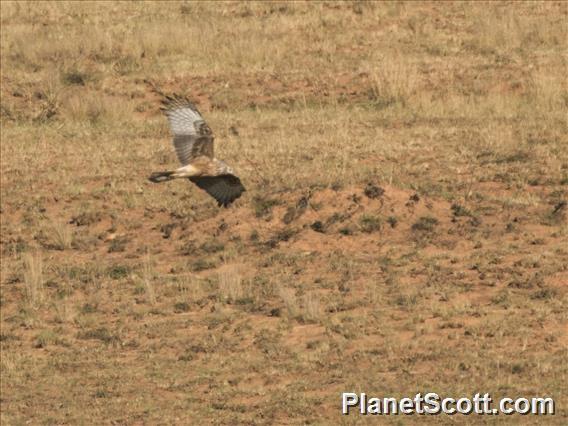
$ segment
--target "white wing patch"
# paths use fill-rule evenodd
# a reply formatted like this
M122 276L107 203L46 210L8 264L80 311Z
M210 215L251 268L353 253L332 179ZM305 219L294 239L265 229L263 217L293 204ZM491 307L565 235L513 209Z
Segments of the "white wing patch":
M203 121L203 119L199 113L187 107L180 108L169 110L165 112L169 121L171 129L174 135L197 135L197 131L194 123L198 121Z
M163 105L162 110L168 118L171 130L174 136L173 142L178 158L183 166L190 163L194 157L205 156L213 158L213 136L211 130L193 103L186 99L178 96L170 97L167 96L162 102Z

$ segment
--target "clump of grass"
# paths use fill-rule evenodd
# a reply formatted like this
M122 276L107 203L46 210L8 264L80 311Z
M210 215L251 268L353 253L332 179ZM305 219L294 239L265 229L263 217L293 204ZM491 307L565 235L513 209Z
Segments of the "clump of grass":
M20 236L8 239L4 241L5 248L4 249L4 254L12 255L24 252L28 247L27 242Z
M39 252L32 253L34 254L29 253L24 258L24 272L25 294L27 303L32 307L37 307L42 302L44 297L43 290L43 271L42 258Z
M255 196L253 199L253 206L255 213L256 218L266 218L270 219L272 215L271 215L273 207L281 203L277 200L263 197L259 196Z
M531 295L531 299L536 300L548 300L553 299L558 296L557 295L557 290L553 288L543 288L541 289L536 291Z
M390 228L394 228L396 227L398 223L398 219L394 216L389 216L387 219L387 223L392 227Z
M64 107L66 117L71 121L79 123L84 123L93 125L98 124L105 120L107 117L108 112L102 100L97 97L87 95L85 96L70 96Z
M174 312L179 313L189 312L191 307L190 308L190 304L186 302L176 302L174 305Z
M219 285L219 297L223 302L234 303L242 299L246 293L242 281L242 276L238 267L232 266L226 266L218 273Z
M197 272L205 270L215 268L216 264L214 261L206 259L201 258L192 263L191 267L192 271Z
M384 189L370 182L368 182L364 190L364 194L369 198L371 199L375 199L380 197L384 195L385 191Z
M144 261L142 269L142 279L146 295L147 295L148 301L151 305L155 305L156 301L156 297L153 282L153 275L152 267L150 259L148 255L146 255Z
M96 211L88 210L89 211L84 211L72 217L70 223L79 226L88 226L98 222L102 219L102 214L100 211Z
M75 67L70 67L61 73L61 80L64 84L68 85L85 86L89 82L93 81L96 79L94 74L80 67L73 66Z
M386 108L398 103L404 106L407 104L417 85L418 79L418 73L415 65L404 61L400 58L383 58L370 73L372 84L369 93L369 99L379 108Z
M202 244L200 247L201 250L206 253L216 253L222 251L224 248L224 244L220 241L217 239L210 239Z
M106 343L116 343L120 342L120 338L118 335L114 334L106 327L99 327L99 328L87 330L78 333L77 336L78 339L87 340L99 340Z
M73 234L69 226L64 223L59 221L55 221L52 226L53 242L54 240L53 248L60 250L65 250L71 248L73 241Z
M284 304L288 318L297 320L306 323L318 322L321 318L322 311L319 297L312 293L308 293L299 299L294 289L285 287L280 287L278 293ZM278 308L278 314L281 312Z
M511 293L507 289L503 289L493 297L491 299L491 303L496 305L500 305L504 307L506 307L510 306L511 302Z
M533 158L532 154L526 151L521 150L517 150L513 152L506 152L498 153L485 162L489 163L502 164L519 162L523 163L528 161Z
M50 330L42 330L36 337L34 345L35 348L44 348L50 345L55 344L61 343L61 340L54 331Z
M303 298L302 303L302 308L301 313L299 317L303 322L317 322L321 317L321 310L320 301L316 294L311 293L307 293Z
M126 246L128 242L128 238L124 236L120 237L117 237L111 240L108 249L108 253L123 252L126 250Z
M298 301L294 290L290 288L285 287L281 287L278 292L280 297L284 303L287 313L290 318L296 318L300 313L300 309Z
M291 228L287 227L287 228L282 229L275 233L271 238L264 242L264 246L270 248L274 248L278 247L279 243L289 241L293 236L297 235L300 231L299 229Z
M97 312L98 308L98 305L95 303L86 303L80 308L80 312L83 314L89 314Z
M79 284L91 284L95 283L101 279L105 273L104 268L100 264L96 263L89 264L78 266L69 266L61 269L60 274L60 278L69 281L75 282Z
M34 93L34 97L36 98L35 101L39 104L40 108L39 114L34 117L34 122L47 122L59 113L61 104L60 103L60 97L62 89L59 83L53 79L48 79L44 87Z
M463 216L472 216L472 212L470 210L463 206L457 203L453 203L451 207L452 212L454 216L458 217Z
M299 229L291 228L287 227L279 231L275 234L274 239L279 242L280 241L284 241L284 242L288 241L294 236L299 233Z
M112 67L113 71L117 73L118 75L123 76L139 71L142 67L142 65L139 58L138 58L133 55L128 55L122 57L115 61Z
M411 227L413 231L432 232L439 223L438 219L428 216L423 216L425 217L420 217L417 222L414 223Z
M359 221L360 230L366 233L372 233L380 230L382 226L382 221L379 217L372 215L366 214L361 217Z
M112 279L114 280L118 280L126 277L130 274L131 270L130 266L124 265L115 265L110 267L107 271L108 276Z
M404 308L409 308L417 304L418 298L416 294L399 294L394 300L395 304Z

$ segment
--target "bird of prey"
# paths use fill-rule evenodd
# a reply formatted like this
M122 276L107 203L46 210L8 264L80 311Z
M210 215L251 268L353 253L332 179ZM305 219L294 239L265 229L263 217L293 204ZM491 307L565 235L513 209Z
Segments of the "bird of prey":
M166 96L163 102L162 110L168 119L173 136L173 143L179 160L183 166L175 170L151 173L149 180L155 183L167 181L179 178L187 178L214 198L220 206L227 207L235 200L241 196L245 189L240 180L231 167L214 156L214 137L210 128L192 102L185 98L178 96Z

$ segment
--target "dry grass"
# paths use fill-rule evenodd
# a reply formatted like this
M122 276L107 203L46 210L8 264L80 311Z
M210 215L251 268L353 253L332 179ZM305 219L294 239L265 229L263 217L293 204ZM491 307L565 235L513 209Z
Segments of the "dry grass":
M218 274L219 284L219 294L221 301L234 303L244 298L245 296L245 289L240 269L238 266L227 265L221 269Z
M149 255L147 254L144 260L142 267L142 280L147 298L149 304L154 305L156 304L156 294L154 284L154 276L152 264L151 260Z
M544 2L499 3L237 2L2 2L0 18L1 316L2 424L196 423L288 424L358 422L359 418L341 418L337 406L341 391L357 389L369 394L401 396L427 389L455 397L485 390L494 396L554 396L558 407L565 407L568 166L567 3ZM216 154L236 168L248 191L231 209L219 209L203 192L181 180L158 186L146 182L150 173L177 163L155 89L192 96L217 136ZM508 423L510 416L475 419L451 418L458 422ZM446 417L404 418L409 422L446 423ZM540 422L566 424L566 412L555 415Z
M300 308L296 297L295 292L292 288L279 287L279 295L283 302L286 309L287 313L290 318L297 318L300 314Z
M73 235L72 231L68 225L59 221L54 221L52 225L52 232L53 246L55 249L64 250L71 248L73 241Z
M41 254L38 252L31 254L27 254L24 258L24 263L25 301L33 308L37 308L44 300L44 289L43 266Z

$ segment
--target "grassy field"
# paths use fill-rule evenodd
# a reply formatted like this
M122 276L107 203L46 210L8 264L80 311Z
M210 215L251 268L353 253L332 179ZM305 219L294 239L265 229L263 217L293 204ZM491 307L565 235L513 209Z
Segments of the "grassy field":
M568 142L568 3L168 3L123 2L119 3L1 2L1 425L44 424L360 424L370 420L385 424L504 424L567 424ZM216 154L236 169L248 191L229 209L218 208L208 195L182 180L156 186L146 180L150 172L178 167L166 120L160 112L158 91L193 97L216 135ZM552 417L423 416L368 418L339 415L342 391L400 397L428 391L456 397L488 392L493 398L550 396L556 399L557 414Z

